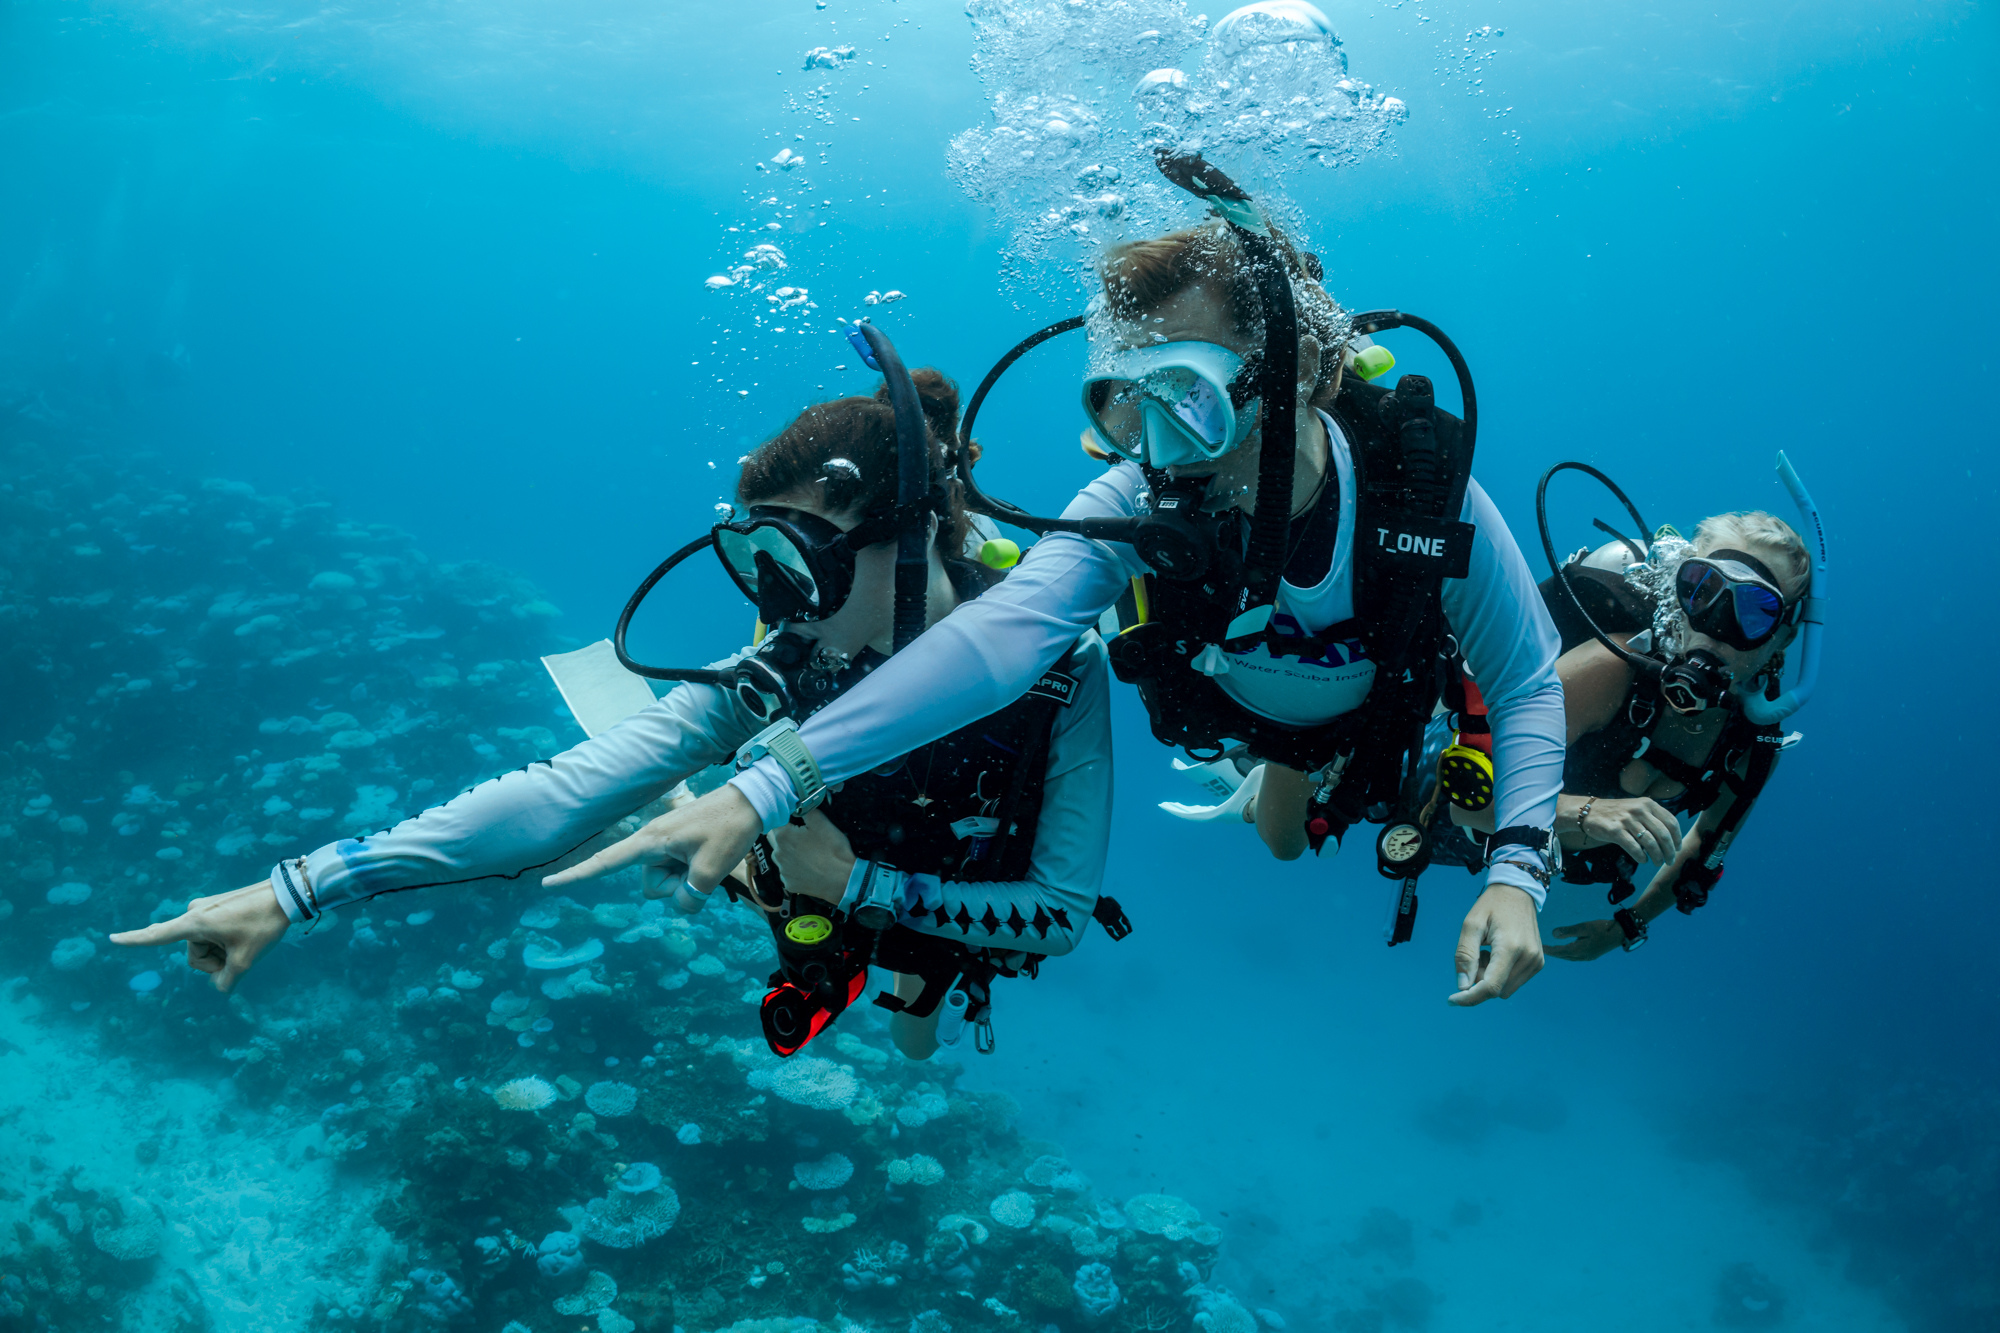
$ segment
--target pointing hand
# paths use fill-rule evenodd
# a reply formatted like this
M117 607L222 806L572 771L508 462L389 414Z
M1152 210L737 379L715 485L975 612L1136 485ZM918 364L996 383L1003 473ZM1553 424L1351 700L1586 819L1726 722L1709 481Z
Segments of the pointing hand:
M188 966L210 975L217 989L227 994L263 952L284 935L291 922L279 905L269 879L261 883L220 894L191 900L182 916L140 929L110 934L109 941L120 946L137 947L186 942Z

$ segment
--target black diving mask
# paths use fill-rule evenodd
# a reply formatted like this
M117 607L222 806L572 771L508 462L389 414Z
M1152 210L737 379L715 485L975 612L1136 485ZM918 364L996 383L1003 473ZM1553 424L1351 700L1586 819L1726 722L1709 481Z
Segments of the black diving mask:
M1795 608L1789 606L1770 569L1752 555L1736 550L1720 549L1706 556L1690 557L1681 564L1674 579L1678 601L1692 630L1746 652L1762 646L1790 621Z
M757 608L764 623L821 621L838 612L852 591L857 551L897 537L897 524L893 518L870 518L846 533L821 516L794 509L752 505L747 517L718 524L713 531L713 545L733 583Z

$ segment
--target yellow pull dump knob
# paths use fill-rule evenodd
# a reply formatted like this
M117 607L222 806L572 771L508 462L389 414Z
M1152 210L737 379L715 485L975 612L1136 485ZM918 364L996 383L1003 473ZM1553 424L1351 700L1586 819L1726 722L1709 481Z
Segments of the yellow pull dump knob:
M1439 761L1439 789L1454 806L1471 811L1484 810L1492 804L1494 793L1494 771L1491 758L1481 750L1461 744L1454 744L1443 751Z
M826 917L815 915L807 915L794 918L785 925L785 935L792 943L805 947L811 947L824 943L833 934L832 922Z
M984 541L979 552L979 558L982 564L997 570L1009 569L1017 565L1022 556L1021 548L1013 541L1002 537Z

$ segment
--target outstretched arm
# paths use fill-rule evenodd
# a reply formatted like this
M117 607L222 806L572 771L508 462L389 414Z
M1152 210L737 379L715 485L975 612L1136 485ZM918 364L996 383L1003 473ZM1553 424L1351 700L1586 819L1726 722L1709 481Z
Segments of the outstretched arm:
M297 900L281 891L280 901L294 921L306 919L325 908L410 889L527 879L531 885L621 818L647 804L690 775L724 759L756 729L736 698L708 685L680 685L658 702L557 756L492 779L383 832L328 844L303 858L305 884ZM274 878L281 882L292 863L280 867Z
M944 881L932 873L903 874L901 922L915 930L974 946L1056 955L1072 951L1086 928L1100 890L1108 846L1112 796L1111 737L1105 650L1093 637L1077 653L1075 699L1058 715L1047 754L1041 811L1026 877L1008 881ZM745 851L756 834L753 815L733 788L724 787L688 807L664 814L623 840L548 880L551 887L577 882L637 864L675 863L698 891L705 892L742 859L727 831L730 818L741 813L735 833ZM821 810L814 810L802 828L781 827L770 835L787 889L837 903L875 866L857 862L845 837ZM838 794L827 808L838 811Z
M189 966L212 975L218 988L227 991L291 923L315 918L329 908L407 889L523 879L539 884L542 872L583 851L601 831L691 774L723 758L752 733L753 725L733 699L708 686L681 686L656 704L558 756L480 784L448 802L375 835L340 840L278 867L271 881L191 901L187 912L173 920L109 937L117 945L140 946L187 942Z
M1139 567L1129 549L1062 534L1043 537L1000 585L959 607L801 727L801 736L829 784L866 772L1002 708L1026 691L1123 593ZM784 826L797 802L790 780L778 762L766 758L730 782L750 802L766 831ZM1136 467L1121 464L1094 480L1064 512L1067 517L1130 516L1141 481Z

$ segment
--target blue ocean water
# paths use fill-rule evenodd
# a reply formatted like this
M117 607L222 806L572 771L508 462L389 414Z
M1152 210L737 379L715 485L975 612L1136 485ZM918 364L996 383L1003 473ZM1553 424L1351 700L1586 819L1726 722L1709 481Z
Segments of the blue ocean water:
M1329 7L1352 77L1404 107L1320 165L1297 137L1216 154L1284 208L1349 308L1402 307L1448 328L1479 377L1479 475L1531 553L1535 479L1565 457L1609 469L1657 522L1786 503L1770 461L1785 448L1827 516L1836 592L1822 683L1709 908L1663 921L1645 951L1549 968L1507 1004L1452 1011L1450 951L1471 883L1434 870L1413 942L1381 947L1382 888L1361 859L1276 864L1252 840L1160 814L1188 794L1129 694L1118 696L1118 810L1109 883L1139 926L1004 991L997 1051L950 1072L844 1048L883 1116L750 1108L728 1041L755 1035L740 976L624 995L537 999L539 978L486 951L541 894L405 895L275 951L223 1002L163 951L123 955L103 935L578 739L533 658L603 637L638 577L707 524L738 457L811 399L873 387L832 324L864 313L968 388L1019 335L1080 306L1079 259L1149 206L1026 246L1041 197L971 198L950 168L955 137L991 133L1009 76L1053 77L1120 142L1131 64L1200 62L1139 37L1187 6L785 0L774 6L15 2L0 13L0 796L0 1328L717 1328L779 1318L872 1329L1242 1330L1245 1309L1306 1329L1986 1329L2000 1319L2000 1102L1981 698L1996 646L1983 540L1993 505L1993 13L1977 3L1715 8L1417 0ZM1055 345L1022 364L981 417L985 487L1047 513L1087 478L1074 405L1081 350ZM1007 1229L986 1202L1020 1189L1049 1217L1164 1193L1188 1201L1219 1239L1096 1224L1126 1298L1096 1321L1069 1289L1089 1254L1060 1229ZM637 1160L671 1177L684 1213L665 1237L628 1249L588 1240L581 1265L521 1254ZM870 1173L918 1151L943 1161L950 1200L868 1201L859 1229L805 1230L850 1211L786 1178L837 1151ZM748 612L705 570L647 632L654 657L703 662L739 643ZM563 1103L520 1120L488 1094L508 1078L557 1078ZM578 1125L581 1089L630 1077L655 1101ZM609 938L642 924L610 890L564 927ZM1088 22L1118 58L1058 39L1022 58L1002 37ZM757 974L745 932L718 924L700 953ZM895 1243L908 1254L893 1288L841 1270ZM947 1205L989 1234L979 1247L928 1244ZM1088 1196L1022 1172L1049 1154L1091 1179ZM316 773L305 762L352 729L381 739ZM713 290L760 243L787 265ZM814 307L768 310L755 282L806 288ZM553 1036L513 1021L554 1004Z

